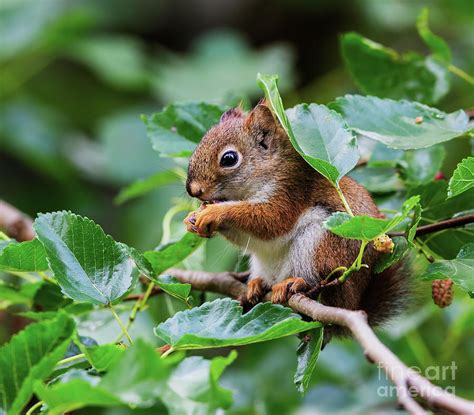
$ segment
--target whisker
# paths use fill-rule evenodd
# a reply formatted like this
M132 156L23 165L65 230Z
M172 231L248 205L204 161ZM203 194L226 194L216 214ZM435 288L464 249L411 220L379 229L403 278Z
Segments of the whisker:
M251 239L250 235L249 237L244 250L241 252L239 252L238 259L234 268L234 272L237 272L244 258L247 254L248 247Z

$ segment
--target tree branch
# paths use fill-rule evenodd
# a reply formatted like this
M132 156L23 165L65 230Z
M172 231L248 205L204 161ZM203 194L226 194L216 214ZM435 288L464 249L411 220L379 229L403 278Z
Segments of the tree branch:
M7 235L21 242L33 239L35 234L32 226L33 222L30 218L11 205L1 200L0 201L0 229L3 229Z
M474 214L466 215L449 219L435 223L421 226L418 227L416 231L416 237L428 234L447 229L463 226L470 223L474 223ZM406 236L406 232L402 231L400 232L392 232L388 234L390 237L399 236Z
M367 358L385 372L396 386L398 402L410 413L418 415L427 413L412 396L412 392L417 394L426 405L434 410L441 409L457 414L474 414L474 403L449 393L439 387L434 385L415 371L409 368L379 340L368 323L366 314L362 311L355 311L339 308L326 306L308 298L301 294L295 294L289 301L289 306L294 310L324 324L333 324L343 326L350 330L357 342L361 345ZM176 277L180 282L189 283L197 290L210 291L236 298L246 291L246 286L235 278L232 273L217 273L171 269L166 272Z

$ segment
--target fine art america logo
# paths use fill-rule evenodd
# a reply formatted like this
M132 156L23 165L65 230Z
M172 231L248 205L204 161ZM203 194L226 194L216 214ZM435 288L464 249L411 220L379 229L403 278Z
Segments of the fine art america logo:
M379 386L377 390L377 394L382 397L403 397L403 394L409 394L415 398L418 394L418 390L414 387L408 384L407 388L401 389L398 388L390 382L388 382L390 378L396 378L405 374L400 371L400 368L383 368L379 363L378 368L378 377L379 381L384 380L389 384ZM435 383L439 380L443 383L455 382L457 366L453 360L450 365L436 366L435 365L426 367L424 370L416 366L411 366L409 369ZM437 387L431 392L435 396L443 391L455 394L455 386L452 384L443 388Z

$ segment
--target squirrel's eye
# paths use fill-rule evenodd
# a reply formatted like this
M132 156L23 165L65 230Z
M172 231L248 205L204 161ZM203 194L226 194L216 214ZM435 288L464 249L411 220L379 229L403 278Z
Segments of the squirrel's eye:
M239 156L237 152L235 151L226 151L222 156L220 162L220 166L223 167L231 167L235 166L238 162L239 160Z

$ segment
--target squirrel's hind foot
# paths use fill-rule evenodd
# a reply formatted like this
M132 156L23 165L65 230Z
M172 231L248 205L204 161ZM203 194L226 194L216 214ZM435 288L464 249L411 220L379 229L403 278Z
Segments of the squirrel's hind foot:
M306 292L309 288L308 284L303 278L295 277L290 277L272 286L272 302L278 304L286 304L293 294L302 292Z
M258 277L252 279L248 281L247 285L247 289L246 293L242 295L239 299L241 305L244 309L244 312L247 312L257 304L263 300L267 292L269 291L267 287L262 278Z

